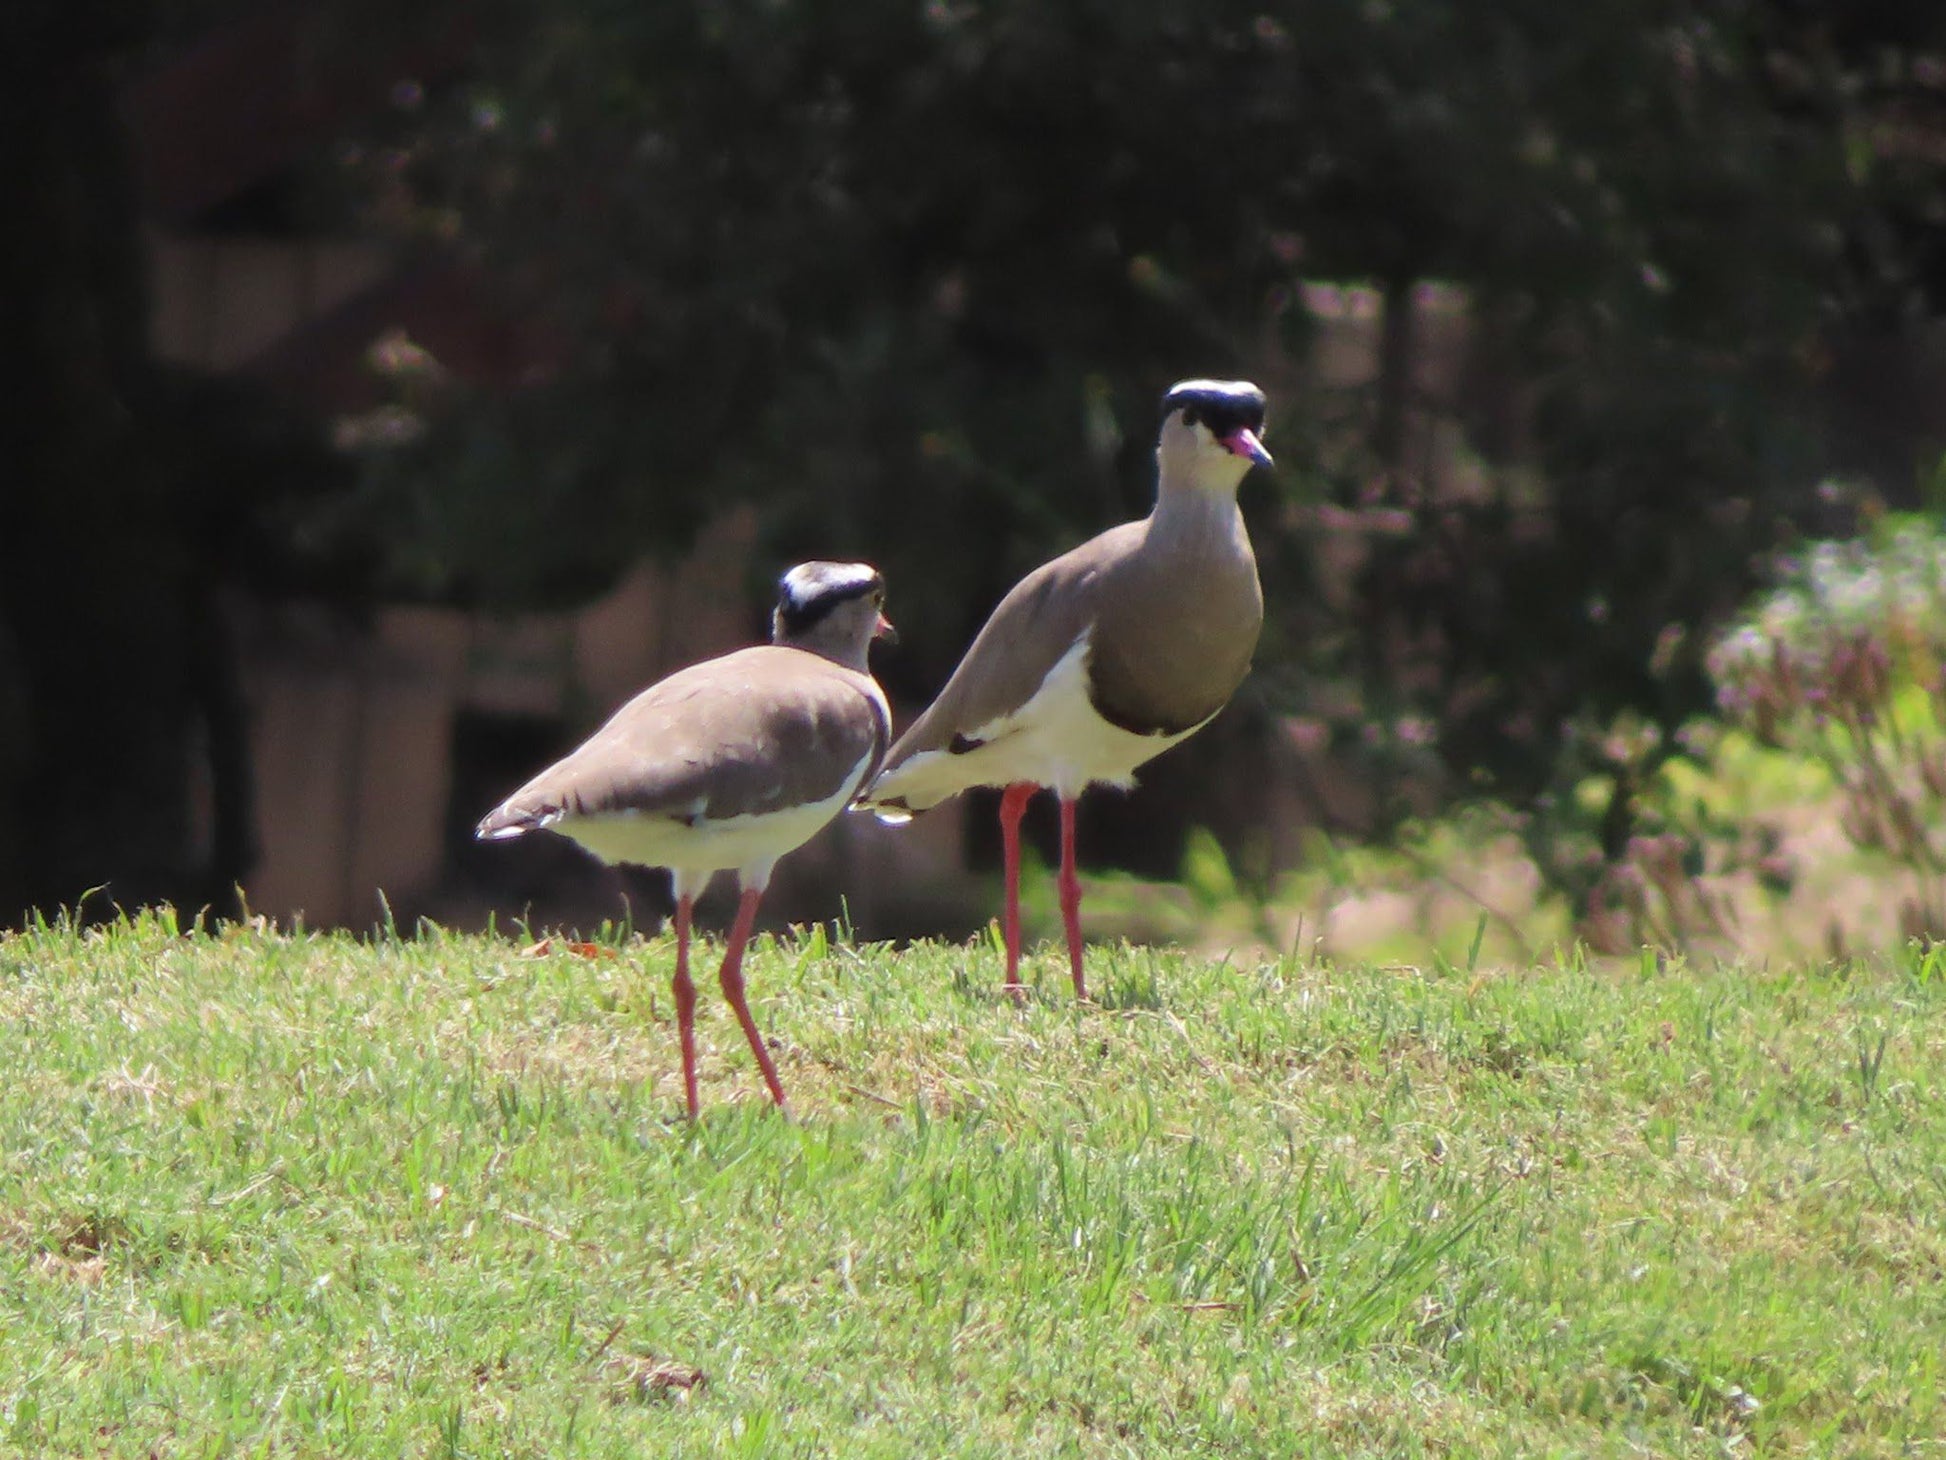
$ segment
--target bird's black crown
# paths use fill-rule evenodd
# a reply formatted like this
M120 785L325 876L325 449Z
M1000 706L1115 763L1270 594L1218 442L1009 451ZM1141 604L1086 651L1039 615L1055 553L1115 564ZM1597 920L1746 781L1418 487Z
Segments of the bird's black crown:
M1198 379L1180 382L1167 393L1163 405L1164 416L1181 410L1186 425L1202 423L1219 439L1245 428L1261 433L1265 420L1266 396L1255 384L1241 381L1229 382Z
M884 591L883 576L868 564L815 561L795 565L781 578L775 616L781 632L793 636L802 634L843 603Z

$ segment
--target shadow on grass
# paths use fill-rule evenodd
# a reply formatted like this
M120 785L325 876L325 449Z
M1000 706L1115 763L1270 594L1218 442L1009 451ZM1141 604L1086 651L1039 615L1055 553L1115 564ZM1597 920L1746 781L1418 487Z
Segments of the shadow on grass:
M1132 1010L1160 1011L1165 1005L1153 950L1125 948L1095 948L1087 969L1091 994L1085 1006L1109 1012ZM984 1007L1010 1000L1004 985L1004 963L1001 957L983 957L983 945L977 941L964 949L951 975L951 989L960 1001ZM1026 950L1021 971L1026 1001L1052 1008L1074 1004L1064 950L1051 944Z
M1104 1011L1136 1010L1158 1013L1164 1004L1155 958L1150 950L1124 948L1115 950L1104 966L1096 964L1093 1002Z

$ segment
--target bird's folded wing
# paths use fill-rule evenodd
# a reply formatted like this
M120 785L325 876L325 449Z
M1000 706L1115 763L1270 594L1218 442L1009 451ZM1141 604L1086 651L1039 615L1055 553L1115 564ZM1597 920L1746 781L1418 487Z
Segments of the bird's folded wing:
M767 646L746 650L674 674L630 701L583 746L517 791L481 825L481 836L542 825L564 818L628 814L712 821L770 812L830 799L855 777L861 785L872 774L889 738L885 712L869 678L802 650Z
M890 777L902 763L924 753L969 748L1028 702L1052 670L1094 622L1096 581L1139 541L1140 522L1110 530L1030 573L1003 598L932 705L900 737L887 757L883 776Z

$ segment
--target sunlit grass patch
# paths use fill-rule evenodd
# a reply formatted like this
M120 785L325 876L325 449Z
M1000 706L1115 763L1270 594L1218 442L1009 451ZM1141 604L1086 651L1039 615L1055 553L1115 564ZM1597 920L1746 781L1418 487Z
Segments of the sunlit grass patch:
M728 1013L706 998L700 1022L705 1118L683 1122L663 941L611 938L602 957L443 934L365 941L245 928L212 938L152 917L82 933L52 927L1 940L0 1267L11 1319L0 1331L0 1446L14 1453L1109 1455L1922 1454L1941 1437L1946 1325L1946 986L1924 960L1765 970L1642 964L1351 966L1114 947L1091 952L1098 1007L1074 1006L1058 956L1036 959L1025 1009L1002 997L989 945L858 948L824 934L759 940L750 965L752 997L795 1109L777 1117Z

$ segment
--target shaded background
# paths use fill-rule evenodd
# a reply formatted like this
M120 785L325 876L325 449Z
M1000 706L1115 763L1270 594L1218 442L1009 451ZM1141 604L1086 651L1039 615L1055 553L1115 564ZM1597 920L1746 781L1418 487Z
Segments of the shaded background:
M493 800L657 674L758 635L776 572L802 556L868 557L887 571L903 643L879 667L903 716L925 702L1003 589L1047 554L1147 507L1159 393L1186 374L1247 375L1270 391L1277 470L1245 485L1270 610L1257 673L1215 727L1147 771L1141 793L1087 804L1083 848L1096 864L1173 875L1192 827L1210 827L1242 876L1264 882L1305 855L1307 829L1383 841L1405 816L1486 797L1621 857L1634 825L1629 776L1597 807L1563 803L1596 731L1625 713L1668 732L1711 705L1703 652L1777 549L1884 509L1934 507L1946 430L1946 15L1936 4L1598 0L1287 0L1283 3L553 0L522 6L18 1L6 7L0 348L10 359L0 474L0 914L153 901L369 926L382 908L470 924L495 911L582 922L658 901L559 845L479 849L467 832ZM776 917L850 916L864 933L962 932L984 918L990 818L977 802L894 833L849 820L779 872ZM1602 869L1546 859L1577 897Z

